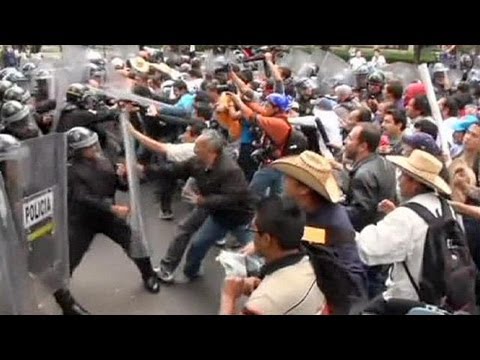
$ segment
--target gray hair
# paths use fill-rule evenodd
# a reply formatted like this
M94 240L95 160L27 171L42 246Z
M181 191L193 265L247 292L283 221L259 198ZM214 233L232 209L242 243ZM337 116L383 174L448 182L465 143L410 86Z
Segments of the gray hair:
M335 93L339 98L343 98L342 99L352 95L353 92L351 87L347 85L340 85L335 88Z
M221 134L217 131L212 129L205 129L200 136L197 140L197 141L202 140L206 140L208 143L210 148L218 153L222 152L225 144L225 140Z

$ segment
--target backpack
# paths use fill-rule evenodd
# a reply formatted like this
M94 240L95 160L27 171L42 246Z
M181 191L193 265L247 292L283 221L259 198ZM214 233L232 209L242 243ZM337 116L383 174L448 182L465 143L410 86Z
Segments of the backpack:
M470 254L464 232L454 217L446 199L439 198L441 204L442 216L435 217L428 209L418 203L409 203L402 205L412 210L420 216L428 225L424 249L420 283L416 284L404 260L403 264L406 272L420 300L429 304L438 306L450 311L465 311L472 314L476 312L475 303L475 293L476 267Z
M298 155L302 153L303 151L308 150L309 145L308 140L304 133L302 131L295 128L292 128L286 145L284 151L284 156Z
M351 311L353 306L366 299L366 290L352 277L351 273L342 263L333 249L320 243L313 243L303 241L302 246L308 255L315 273L317 284L319 288L325 296L331 315L348 315ZM326 229L326 237L337 236L337 232L331 229Z

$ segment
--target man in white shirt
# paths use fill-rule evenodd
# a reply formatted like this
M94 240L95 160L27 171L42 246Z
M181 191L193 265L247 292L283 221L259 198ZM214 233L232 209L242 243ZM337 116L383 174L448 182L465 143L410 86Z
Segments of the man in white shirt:
M374 54L372 57L370 64L374 67L379 68L385 65L386 65L386 60L384 56L381 53L380 48L379 50L378 48L374 50Z
M362 54L360 50L357 50L354 57L351 59L350 58L350 62L349 62L352 69L354 71L360 67L362 65L366 64L367 62L365 58L361 56L363 55Z
M383 200L379 205L379 209L387 213L384 219L375 224L366 226L357 236L356 240L361 259L369 266L388 264L393 264L386 282L387 289L382 295L383 299L397 298L418 301L418 296L402 264L404 261L417 285L420 279L424 248L428 225L417 213L406 207L385 206ZM397 156L386 156L389 160L401 170L400 187L402 197L408 202L417 203L425 207L435 216L441 213L441 203L437 194L451 195L451 188L439 175L443 164L432 155L420 150L414 150L409 157Z
M167 161L174 162L182 162L194 157L195 155L194 148L196 139L201 135L202 131L206 128L206 124L200 121L188 126L184 134L181 136L183 143L178 144L170 143L163 143L155 140L145 135L138 131L130 124L129 128L134 138L135 138L146 148L154 152L165 155ZM163 179L162 190L160 193L160 204L161 208L159 216L162 220L173 220L173 213L171 209L172 196L176 185L176 180L168 181L168 179Z
M322 98L315 107L313 111L315 117L319 118L324 127L328 137L330 144L335 146L339 148L343 145L343 141L341 132L340 119L337 114L333 111L333 107L331 102L327 98Z

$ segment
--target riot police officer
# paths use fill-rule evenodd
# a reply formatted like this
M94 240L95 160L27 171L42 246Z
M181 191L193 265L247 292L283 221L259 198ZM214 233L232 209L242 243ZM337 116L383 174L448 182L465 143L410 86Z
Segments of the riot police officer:
M446 77L449 70L446 66L441 63L435 63L432 69L432 81L434 89L435 94L437 99L448 96L450 93L449 89L446 88L445 83Z
M67 140L71 156L68 172L68 200L69 210L68 214L69 232L70 266L72 274L80 262L96 234L102 233L121 246L129 256L132 243L132 230L125 220L129 212L129 207L114 204L114 197L117 189L126 191L128 187L125 178L125 167L119 166L116 171L113 163L104 156L98 142L98 134L84 127L75 127L67 132ZM160 282L151 264L149 257L137 258L131 257L141 274L146 289L152 293L158 293L160 289Z
M383 102L383 89L385 85L386 81L385 74L381 71L377 70L372 73L368 76L367 81L368 99L374 99L378 102Z
M30 107L19 102L13 100L5 102L3 105L0 112L1 124L2 132L9 134L22 141L28 139L40 136L40 130L34 118Z
M14 85L8 88L4 93L3 97L3 101L7 102L8 101L14 100L23 104L27 104L28 101L32 98L30 92L19 86L15 84Z
M0 80L0 108L2 104L3 104L4 99L3 101L4 93L15 84L7 80Z
M378 104L384 101L383 91L386 81L386 77L382 71L376 70L368 76L367 81L367 87L366 92L363 92L367 96L362 96L362 101L366 102L366 104L374 114L378 109Z
M2 80L6 80L16 84L22 87L27 87L29 81L22 72L21 72L14 68L4 68L0 73L0 79Z
M360 65L354 72L355 85L354 89L355 91L360 93L366 89L367 89L367 81L370 70L368 66L366 65Z
M297 98L297 102L299 106L299 116L308 116L313 114L313 110L314 106L312 102L314 97L313 88L313 84L309 78L304 78L298 82L296 88Z
M77 84L71 84L67 90L66 97L67 102L66 106L62 109L56 131L59 132L66 132L75 127L85 127L97 133L99 137L100 145L105 149L107 142L107 136L105 131L98 126L99 123L116 120L119 112L114 109L104 109L97 111L88 108L87 97L88 87L84 85L76 83Z

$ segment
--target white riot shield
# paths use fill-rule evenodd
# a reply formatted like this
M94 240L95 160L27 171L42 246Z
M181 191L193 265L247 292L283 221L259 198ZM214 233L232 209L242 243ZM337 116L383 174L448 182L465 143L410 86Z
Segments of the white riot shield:
M310 54L305 51L301 49L296 48L293 49L280 60L279 65L289 67L294 74L299 74L298 73L306 63L310 63L312 58Z
M381 69L385 74L388 80L399 79L402 83L405 88L410 84L419 80L420 79L420 75L415 65L402 62L394 62L396 63L389 64L382 67Z
M53 122L52 131L56 130L61 114L66 102L66 92L70 84L77 83L83 83L87 81L88 77L88 60L87 58L88 48L80 45L62 45L62 60L54 65L54 70L53 74L54 78L55 100L57 105Z
M319 49L315 49L312 54L312 62L316 64L319 68L319 71L317 77L318 86L321 94L329 94L333 93L333 88L338 85L343 84L351 86L355 85L354 75L347 62L333 53Z
M51 296L55 291L68 286L69 274L67 204L67 153L66 140L64 134L51 134L46 136L28 140L22 143L28 150L29 156L19 161L12 167L6 167L4 174L7 192L10 198L16 229L20 239L27 246L28 269L34 285L36 299L39 305L47 296Z
M111 50L112 56L116 56L122 58L120 59L126 60L131 58L136 57L139 52L139 46L137 45L113 45L111 46L112 52Z
M0 315L19 315L34 314L38 313L32 283L28 273L27 256L27 248L18 236L12 214L9 197L7 194L2 174L0 174L0 279Z
M143 211L140 198L140 185L136 168L137 162L133 139L128 130L129 116L128 112L122 112L120 117L122 133L124 141L126 164L128 181L131 213L129 217L129 223L132 233L132 238L130 250L130 256L133 258L143 258L151 256L151 248L148 243L144 220Z

